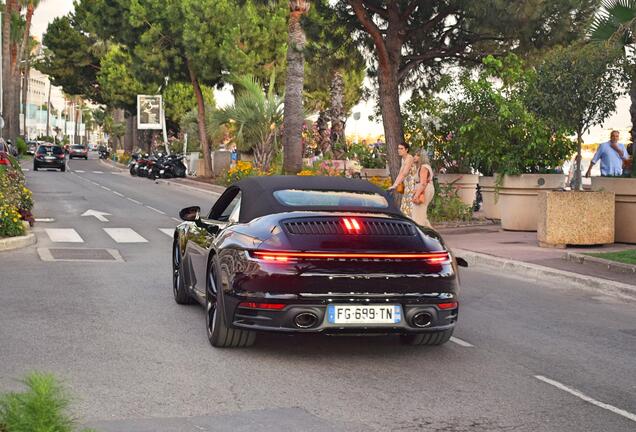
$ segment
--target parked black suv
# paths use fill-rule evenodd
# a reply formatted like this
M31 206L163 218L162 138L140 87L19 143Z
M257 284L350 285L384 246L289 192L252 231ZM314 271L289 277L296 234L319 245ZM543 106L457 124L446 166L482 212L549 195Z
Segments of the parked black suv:
M60 169L60 171L65 172L66 170L66 160L64 150L59 146L51 144L39 145L34 158L34 171L36 171L40 168L51 168Z

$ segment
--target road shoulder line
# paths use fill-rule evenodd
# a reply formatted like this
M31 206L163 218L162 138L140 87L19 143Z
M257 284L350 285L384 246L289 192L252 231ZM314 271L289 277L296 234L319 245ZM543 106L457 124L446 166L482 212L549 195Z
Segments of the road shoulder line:
M636 414L634 414L606 403L594 399L576 390L558 382L540 375L535 375L534 377L539 380L555 387L561 390L571 394L586 402L607 410L615 414L617 414L635 422L636 422Z

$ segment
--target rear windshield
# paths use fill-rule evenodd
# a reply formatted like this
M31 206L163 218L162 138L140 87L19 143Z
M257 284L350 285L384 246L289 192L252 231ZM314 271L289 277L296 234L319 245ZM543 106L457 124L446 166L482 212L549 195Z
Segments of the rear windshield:
M74 145L70 147L73 149L78 149L83 150L85 147L81 145Z
M58 146L40 146L38 149L38 153L45 153L62 154L63 152L62 148Z
M376 193L332 191L299 190L294 189L274 191L274 197L283 205L294 207L331 207L336 208L340 207L347 208L353 207L382 208L388 208L388 203L385 197Z

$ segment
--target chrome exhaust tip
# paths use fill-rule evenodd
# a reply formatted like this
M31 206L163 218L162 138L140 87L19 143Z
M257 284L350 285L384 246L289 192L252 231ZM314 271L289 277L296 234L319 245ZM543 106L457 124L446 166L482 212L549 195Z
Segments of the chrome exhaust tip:
M420 312L416 314L415 314L412 319L412 324L416 327L420 328L424 328L430 326L432 322L432 316L430 313L426 312Z
M315 326L318 321L318 317L314 313L308 312L303 312L296 315L294 319L294 324L299 328L303 329L307 329Z

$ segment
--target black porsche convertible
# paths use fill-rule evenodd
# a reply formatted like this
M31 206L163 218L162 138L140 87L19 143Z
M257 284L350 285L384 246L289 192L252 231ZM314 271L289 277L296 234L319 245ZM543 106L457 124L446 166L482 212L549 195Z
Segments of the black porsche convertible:
M175 230L172 256L174 300L179 304L200 303L205 306L208 339L214 347L245 347L254 343L256 333L261 331L293 333L398 333L404 343L416 345L440 345L450 340L458 317L458 289L457 262L436 231L419 226L403 215L384 191L364 180L334 177L274 176L246 178L228 187L215 203L207 216L201 216L199 207L189 207L179 211L183 222Z

